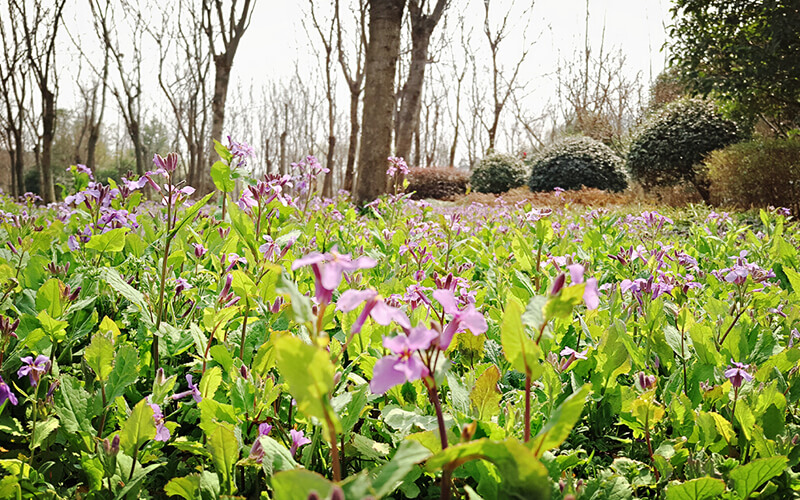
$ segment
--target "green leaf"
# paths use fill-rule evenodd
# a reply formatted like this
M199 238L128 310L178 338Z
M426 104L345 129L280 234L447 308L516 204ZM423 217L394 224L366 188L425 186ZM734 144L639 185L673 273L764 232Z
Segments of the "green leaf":
M100 269L100 275L103 280L107 282L109 286L126 299L133 304L137 305L141 311L146 311L148 307L143 294L131 286L124 280L116 269L107 267ZM142 320L147 321L147 315L141 315Z
M110 375L106 384L106 397L109 402L114 401L117 397L122 395L127 387L131 385L137 380L139 372L138 362L139 362L137 349L130 345L123 345L117 352L115 358L114 367Z
M474 388L470 394L470 399L473 405L477 409L478 415L480 420L487 420L498 414L500 409L499 404L503 396L498 389L498 382L500 378L500 371L496 366L492 365L481 374L476 383Z
M220 157L223 161L228 162L233 158L233 154L229 151L227 147L220 143L217 139L213 139L215 151Z
M214 193L209 193L189 207L184 213L182 219L177 223L168 236L169 239L173 238L184 225L195 217L201 208L205 206L212 197Z
M664 331L666 343L670 346L678 358L681 358L687 360L691 358L691 354L689 348L691 341L689 335L684 333L683 338L683 347L681 340L681 332L673 326L668 324L664 326Z
M671 484L666 491L666 496L667 500L703 500L711 498L718 498L725 490L725 483L720 479L706 477L702 477L682 483L675 484Z
M202 377L198 388L200 391L203 399L210 398L212 400L222 381L222 372L220 368L215 366L205 371Z
M166 484L164 490L167 495L172 496L179 496L187 500L194 500L201 496L199 495L200 485L200 476L197 474L190 474L192 475L172 479Z
M295 469L299 466L292 456L289 449L274 439L268 436L259 436L258 440L260 441L264 454L261 466L268 478L278 472Z
M31 438L31 442L34 449L41 446L44 440L54 431L59 427L59 420L55 418L51 418L44 421L40 421L36 423L35 431Z
M549 297L545 305L544 310L545 317L549 319L551 318L570 319L574 308L582 303L586 284L582 283L565 287L560 290L558 294Z
M36 293L36 299L35 303L38 311L46 311L51 318L59 318L64 312L62 301L61 291L62 283L57 278L53 278L46 281L39 289Z
M222 161L216 161L211 168L211 177L217 189L225 193L233 191L235 187L235 181L231 176L231 167Z
M233 468L239 457L239 444L235 435L232 429L225 425L219 425L208 437L208 445L212 460L217 472L221 476L223 481L227 486L227 491L232 493L232 480Z
M794 293L800 298L800 273L789 267L783 265L782 270L787 277Z
M507 358L513 368L520 372L529 374L531 378L538 378L541 373L541 367L539 360L542 356L541 350L527 334L521 321L522 307L518 301L512 298L506 306L501 327L501 342Z
M431 451L417 441L409 440L404 440L400 445L390 461L378 469L375 478L372 483L375 498L380 498L390 494L398 487L409 472L417 465L431 456Z
M142 399L133 409L128 419L123 425L120 434L120 447L127 455L132 457L135 451L143 444L149 440L155 438L156 432L156 427L154 419L154 412L145 399Z
M334 367L326 351L315 346L307 344L297 337L283 336L275 341L278 370L287 382L290 392L297 402L298 409L307 415L315 417L324 423L329 415L334 421L334 425L338 426L338 419L330 407L329 394L333 387Z
M344 433L349 433L360 419L361 413L367 403L368 398L367 393L368 385L364 384L350 394L352 394L352 398L348 403L346 407L346 412L342 419L342 428Z
M87 433L96 433L91 423L91 418L93 415L89 407L91 397L89 393L84 390L79 380L70 375L65 374L61 376L61 384L59 390L55 391L54 396L54 403L55 409L63 427L69 435L73 435L81 431Z
M97 334L93 337L91 342L84 352L84 359L88 365L95 373L97 380L104 382L112 372L114 357L114 345L105 336Z
M126 240L125 236L129 229L127 228L117 228L104 233L99 234L92 236L90 240L84 246L89 249L95 250L101 253L116 253L122 251L124 248Z
M766 481L783 473L789 460L784 456L775 456L773 457L763 458L754 460L747 464L738 466L730 472L730 477L733 481L734 485L734 489L738 494L740 498L747 498Z
M36 317L39 321L43 330L50 338L54 342L64 340L66 337L66 328L69 324L68 322L56 320L49 315L47 311L43 310Z
M301 324L312 321L313 317L311 306L311 302L309 298L299 292L296 284L284 275L281 275L276 286L276 293L288 296L293 315L293 319L296 323Z
M496 466L502 480L498 486L501 498L527 498L546 499L550 498L550 482L546 468L533 454L530 450L514 438L503 441L494 441L484 438L452 446L436 454L426 462L426 468L430 473L446 468L453 470L463 463L478 459L487 460Z
M272 477L271 483L273 490L273 499L278 500L306 499L311 492L316 492L320 498L325 498L329 497L333 488L334 484L317 473L302 469L296 469L287 471L279 472Z
M536 436L527 443L528 448L533 450L534 456L541 457L543 453L559 446L566 440L581 416L586 399L590 392L590 387L587 383L579 391L573 394L566 399L551 416L548 422Z

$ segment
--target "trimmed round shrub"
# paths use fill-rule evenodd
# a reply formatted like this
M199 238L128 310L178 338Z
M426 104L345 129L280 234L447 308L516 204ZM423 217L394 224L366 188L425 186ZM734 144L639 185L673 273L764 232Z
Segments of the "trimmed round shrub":
M553 145L533 158L529 186L532 191L551 191L557 187L567 190L579 190L582 186L609 191L623 191L627 186L627 179L622 169L623 161L609 147L598 141L588 137L569 137Z
M498 194L522 186L525 182L527 169L522 161L511 155L499 153L490 153L480 161L471 176L471 186L476 192Z
M451 199L457 196L465 194L469 183L470 177L467 171L450 167L416 167L410 169L407 179L409 184L405 191L412 192L412 199L423 199L427 198L442 199Z
M706 156L713 151L740 141L744 136L736 123L723 117L711 102L697 99L682 99L669 104L649 118L640 128L633 138L628 154L627 166L632 178L640 183L646 190L655 186L671 185L683 181L693 184L705 201L709 201L708 182L699 167Z
M794 214L800 213L800 141L788 139L767 139L735 144L723 149L712 152L706 162L711 186L711 199L713 203L743 209L757 207L764 208L770 206L790 208Z

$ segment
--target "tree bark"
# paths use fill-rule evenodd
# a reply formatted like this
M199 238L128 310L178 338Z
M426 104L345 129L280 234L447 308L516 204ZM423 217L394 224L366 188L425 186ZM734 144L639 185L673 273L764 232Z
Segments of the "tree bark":
M429 15L424 14L418 0L410 0L409 9L411 19L412 53L408 76L403 88L402 96L398 118L398 128L396 156L408 159L411 151L412 138L418 127L422 92L428 58L428 50L431 36L447 4L447 0L438 0L433 12Z
M354 185L354 175L356 158L358 147L359 123L358 112L361 90L359 86L354 92L351 88L350 117L350 133L347 159L343 189L352 193Z
M45 203L52 203L56 201L55 189L51 166L52 156L52 147L56 123L55 96L49 89L43 88L41 92L43 113L42 116L42 144L41 173L42 187L41 185L42 196Z
M394 83L397 59L399 54L401 26L405 0L372 0L370 5L369 38L365 62L366 76L363 118L363 128L361 138L361 152L359 160L359 178L356 194L356 203L363 204L371 201L384 192L386 187L386 180L387 157L391 154L394 100Z
M225 108L232 64L227 62L226 54L214 56L215 75L214 84L214 89L211 106L212 112L212 117L211 138L222 142L223 129L225 116ZM202 169L199 181L199 184L203 192L211 187L210 169ZM209 154L209 161L214 160L214 154ZM213 141L210 146L210 151L213 151Z

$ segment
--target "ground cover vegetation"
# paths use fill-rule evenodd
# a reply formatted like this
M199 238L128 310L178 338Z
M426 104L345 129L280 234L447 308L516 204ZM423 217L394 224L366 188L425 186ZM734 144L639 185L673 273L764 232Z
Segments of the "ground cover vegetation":
M232 140L216 147L220 158L211 171L219 200L216 204L173 179L178 156L155 156L152 169L142 176L103 181L82 165L72 167L73 185L65 202L41 207L33 195L20 202L2 198L0 373L1 498L362 498L405 497L432 498L790 498L798 488L800 378L797 372L800 280L797 225L783 208L742 216L693 207L661 213L649 209L576 207L558 190L549 209L523 202L440 206L413 200L400 189L359 209L345 198L325 199L316 196L317 177L326 170L312 156L293 165L293 174L248 180L236 174L253 150ZM400 158L389 158L388 174L395 179L407 170Z

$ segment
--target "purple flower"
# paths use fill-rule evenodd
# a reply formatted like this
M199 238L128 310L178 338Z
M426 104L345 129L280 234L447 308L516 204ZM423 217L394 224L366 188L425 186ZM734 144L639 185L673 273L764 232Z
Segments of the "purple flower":
M37 386L41 378L41 376L49 370L51 363L48 357L40 354L36 357L35 361L31 356L20 358L24 365L17 372L18 377L21 378L27 375L29 378L30 384L33 388Z
M599 305L599 300L597 280L594 278L589 278L586 282L583 297L584 302L586 305L587 309L596 309ZM571 279L573 284L579 284L584 282L584 275L585 267L579 264L573 264L566 267L570 273Z
M352 272L359 269L368 269L374 267L377 263L374 259L363 256L353 260L349 254L342 254L338 253L335 246L330 252L324 254L313 252L293 262L292 267L293 271L310 264L315 278L315 295L320 304L329 304L331 300L333 291L339 286L344 272Z
M272 429L272 425L265 423L261 423L258 429L259 433L254 442L251 448L250 454L250 458L253 459L258 463L261 464L265 455L265 451L261 442L261 436L267 436Z
M6 402L6 400L10 401L12 405L17 405L18 401L16 397L9 386L5 382L0 375L0 407Z
M410 329L411 327L408 317L401 310L386 304L383 298L378 292L373 289L360 291L354 290L347 290L342 294L337 302L337 309L344 312L352 311L362 303L366 302L363 310L352 327L351 332L354 333L360 332L367 317L371 316L375 322L384 326L388 325L393 321L405 329Z
M168 173L174 172L177 167L178 159L177 153L171 152L164 158L157 154L154 155L153 162L158 169L162 169Z
M292 443L290 451L293 457L295 455L297 450L302 446L311 443L311 440L305 437L303 431L299 431L294 429L290 429L290 434L292 438Z
M588 350L578 352L568 346L561 351L560 355L567 358L562 364L560 368L562 372L566 370L575 360L579 359L586 360L587 356Z
M392 156L387 158L390 165L386 172L389 177L394 177L399 170L401 174L406 175L408 174L410 170L405 161L401 156L400 158Z
M642 391L647 391L653 388L656 384L656 377L653 375L648 375L641 371L639 371L637 380L639 385Z
M452 291L439 289L433 292L433 296L442 306L445 313L453 316L450 322L445 328L441 335L438 345L439 349L446 350L449 346L454 335L460 331L469 330L472 334L476 336L486 332L487 326L485 319L482 314L478 312L472 304L467 305L464 309L459 309L456 300Z
M167 442L170 438L170 433L168 429L164 424L165 418L159 405L155 404L150 404L151 407L154 413L153 417L157 428L155 439L156 441Z
M724 374L735 388L741 387L743 381L749 382L753 380L753 376L746 370L750 370L750 365L742 364L744 363L735 362L731 359L732 366L724 372Z
M202 244L196 243L191 243L194 248L194 253L195 257L199 259L201 258L206 254L207 250Z
M373 377L370 383L370 390L376 394L383 394L391 388L407 381L413 381L428 376L429 370L415 353L419 350L426 350L439 335L435 330L428 329L420 324L410 330L408 335L403 334L393 337L383 337L383 346L391 351L393 355L385 356L376 362L373 369Z
M183 392L174 394L171 399L175 400L182 399L190 395L194 398L195 402L200 403L202 400L202 396L200 391L197 385L192 382L193 378L191 374L187 374L186 378L188 385L188 390Z

